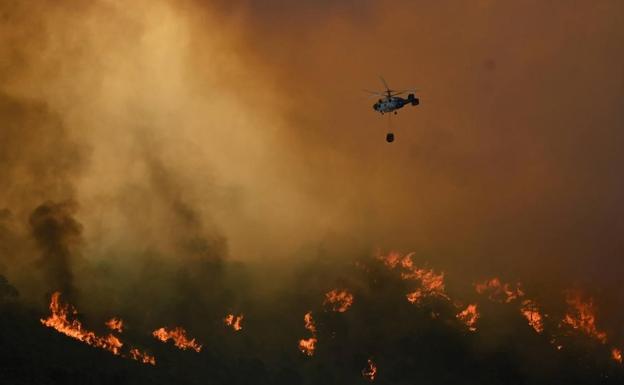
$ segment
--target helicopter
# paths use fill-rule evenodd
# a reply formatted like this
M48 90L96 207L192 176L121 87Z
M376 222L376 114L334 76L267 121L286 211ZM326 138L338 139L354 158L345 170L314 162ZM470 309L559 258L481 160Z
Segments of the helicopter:
M386 113L392 113L397 114L397 110L408 104L415 106L419 104L419 99L415 97L415 93L409 93L406 99L398 96L414 90L391 90L382 76L380 78L385 88L384 93L364 90L374 95L382 96L383 98L379 99L373 106L373 110L380 112L382 115Z
M365 91L374 95L381 96L381 98L372 106L374 110L383 115L387 113L393 113L396 115L398 110L409 104L415 106L419 104L419 100L414 93L409 93L406 99L398 96L415 90L394 90L390 89L383 77L379 76L385 88L385 92L377 92L366 90ZM386 137L387 142L391 142L394 141L394 134L390 131Z

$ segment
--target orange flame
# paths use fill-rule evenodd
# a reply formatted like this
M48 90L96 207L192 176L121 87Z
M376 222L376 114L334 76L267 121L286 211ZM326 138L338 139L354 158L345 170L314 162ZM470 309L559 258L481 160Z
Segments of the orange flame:
M621 350L617 348L613 348L611 352L611 355L612 359L621 364L623 361L622 352Z
M488 292L488 298L493 301L498 302L503 302L508 303L520 297L524 296L524 292L520 289L520 284L517 284L514 289L510 284L501 282L500 279L496 277L485 281L484 282L475 284L476 293L483 294Z
M477 330L476 323L479 317L479 313L478 313L476 304L469 304L466 309L460 312L456 315L457 319L464 323L468 328L469 330L473 332Z
M595 318L595 311L592 299L590 298L587 302L583 301L579 293L568 293L566 300L572 311L565 315L562 323L582 332L591 337L594 338L602 343L606 343L607 339L607 334L604 332L597 329Z
M424 296L421 290L416 290L416 291L409 293L406 296L407 299L410 303L415 304L419 302Z
M400 263L404 260L408 259L411 263L411 257L414 253L407 254L404 258L401 258L401 255L397 252L392 251L386 256L378 255L377 259L381 260L388 268L393 269Z
M367 360L368 366L368 367L363 369L362 372L362 376L369 381L372 382L374 381L377 373L377 367L374 362L370 359Z
M325 299L323 303L326 306L330 306L332 311L337 312L346 312L353 303L354 298L352 294L345 290L339 291L335 289L325 294Z
M312 337L311 338L305 339L301 339L299 342L299 348L301 352L309 356L313 355L315 350L317 339L318 338Z
M129 352L131 358L134 360L147 364L155 365L156 363L155 357L143 352L136 348L132 348Z
M120 333L123 331L123 320L114 317L105 323L105 325L111 330Z
M51 301L49 306L51 314L47 319L40 320L43 325L50 327L65 335L83 342L89 345L107 350L116 355L119 355L123 343L116 337L110 334L104 337L98 336L92 331L85 330L80 322L75 319L70 321L67 316L70 312L74 317L77 313L76 309L67 304L60 304L60 292L54 292L51 297Z
M313 355L315 350L317 341L316 334L316 327L314 321L312 317L312 312L310 311L304 315L304 319L305 327L308 330L312 333L312 337L307 339L301 339L299 342L299 350L303 353L309 356Z
M544 330L543 322L543 318L541 314L538 309L537 305L534 301L527 299L522 302L522 305L520 310L521 312L527 320L530 326L538 333L542 333Z
M173 340L175 346L182 350L191 349L195 350L196 352L200 352L202 345L198 344L195 339L189 339L184 329L180 327L175 327L174 329L168 330L164 328L160 328L156 330L152 333L154 337L163 342L167 342L169 339Z
M407 300L415 305L427 296L436 296L449 299L445 292L444 273L437 273L431 269L418 268L414 265L412 257L415 253L410 253L402 257L399 253L391 252L386 256L379 256L378 259L382 261L385 265L391 269L398 267L402 268L401 277L405 280L415 280L420 281L421 287L406 295Z
M224 319L224 323L235 331L238 331L242 330L242 322L244 317L242 313L238 316L234 316L233 314L228 314Z
M310 311L304 315L305 328L311 332L313 334L317 333L316 332L316 327L314 321L312 317L312 312Z

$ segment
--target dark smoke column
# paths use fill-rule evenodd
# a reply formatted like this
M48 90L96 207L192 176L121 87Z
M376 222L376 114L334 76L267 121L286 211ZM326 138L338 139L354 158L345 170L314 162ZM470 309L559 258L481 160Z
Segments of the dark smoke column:
M44 271L51 290L59 290L65 294L71 295L74 291L73 276L71 269L71 265L75 250L81 242L82 225L73 218L78 206L73 201L59 203L47 202L37 207L30 216L30 223L33 236L42 252L40 264Z

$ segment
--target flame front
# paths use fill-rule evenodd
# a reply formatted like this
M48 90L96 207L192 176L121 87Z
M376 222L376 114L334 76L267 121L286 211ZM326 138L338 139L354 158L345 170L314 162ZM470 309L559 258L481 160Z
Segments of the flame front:
M449 299L445 292L444 273L437 273L431 269L419 268L415 266L412 259L414 253L410 253L402 257L399 253L391 252L386 256L379 256L378 259L382 261L387 268L394 269L398 267L402 268L401 278L405 280L414 280L419 281L421 287L414 291L406 294L406 299L411 303L416 304L424 298L428 296L434 296Z
M332 311L337 312L346 312L353 303L354 297L352 294L345 290L337 291L339 290L335 289L325 294L325 299L323 305L330 307Z
M89 345L107 350L116 355L120 354L121 347L123 346L122 342L116 337L110 334L104 337L98 336L92 331L85 330L80 322L76 319L69 321L68 314L75 316L77 312L74 308L67 304L60 304L60 292L55 292L52 295L49 307L51 314L47 319L40 320L43 325L50 327L65 335L83 342Z
M479 313L478 313L476 304L468 304L467 308L457 314L456 317L467 326L469 330L473 332L477 330L476 323L479 317Z
M239 331L242 330L242 322L244 317L242 313L238 316L234 316L233 314L228 314L224 319L224 323L235 331Z
M527 320L530 326L538 333L542 333L544 330L543 322L543 318L541 314L538 309L537 304L533 301L528 299L523 301L520 311Z
M583 301L579 293L568 293L566 301L570 307L571 312L567 313L563 319L562 323L582 332L590 337L594 338L602 343L606 343L607 339L607 334L604 332L597 329L595 318L595 311L592 299L591 298L587 301Z
M169 339L173 340L175 346L182 350L192 349L196 351L196 352L200 352L202 345L198 344L194 338L190 339L187 336L186 330L180 327L176 327L170 330L162 327L152 333L154 337L163 342L167 342Z
M147 364L155 365L156 363L155 357L143 352L136 348L132 348L129 352L131 358L134 360Z
M315 352L316 344L318 341L316 337L316 327L314 321L312 317L312 312L310 311L304 315L305 328L312 333L312 337L305 339L301 339L299 342L299 350L303 353L311 357Z
M362 372L362 376L369 381L372 382L374 381L377 373L377 367L374 362L370 359L367 360L368 366L368 367L363 369Z
M496 302L503 302L508 303L520 297L524 296L524 292L520 289L520 284L516 284L515 289L508 283L503 284L499 278L494 277L481 283L475 284L475 290L480 294L488 293L489 299Z
M115 331L119 333L123 332L123 320L119 319L120 318L113 317L108 321L104 324L112 331Z

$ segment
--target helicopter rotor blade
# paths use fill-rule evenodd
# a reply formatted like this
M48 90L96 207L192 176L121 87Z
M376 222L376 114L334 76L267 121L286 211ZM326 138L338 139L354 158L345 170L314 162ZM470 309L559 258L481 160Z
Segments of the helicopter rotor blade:
M387 92L392 92L392 90L390 90L388 85L384 78L380 75L379 77L383 84Z
M386 94L384 93L377 92L364 89L363 91L373 95L382 96L386 96Z

